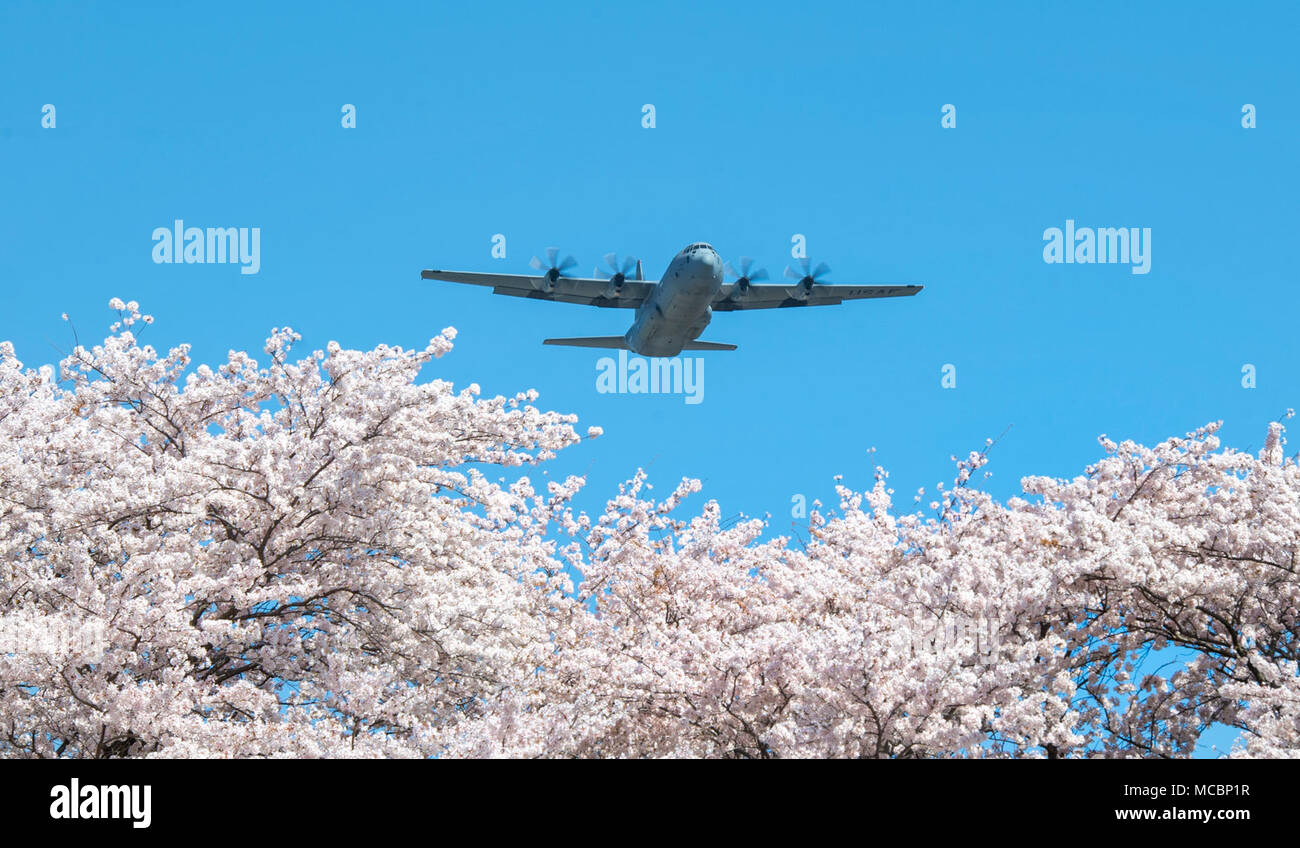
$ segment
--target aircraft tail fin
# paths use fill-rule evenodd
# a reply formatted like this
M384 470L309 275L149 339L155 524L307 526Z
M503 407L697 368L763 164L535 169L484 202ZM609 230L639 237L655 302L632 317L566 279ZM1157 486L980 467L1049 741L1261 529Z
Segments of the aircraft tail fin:
M587 337L567 338L545 339L543 344L550 345L591 348L618 349L628 349L625 338L621 336L607 336L605 337Z

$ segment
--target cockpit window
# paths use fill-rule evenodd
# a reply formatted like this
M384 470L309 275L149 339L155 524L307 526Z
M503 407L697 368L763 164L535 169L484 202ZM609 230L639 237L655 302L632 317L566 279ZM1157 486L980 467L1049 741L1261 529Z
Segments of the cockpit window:
M695 243L688 246L683 252L687 253L702 249L712 249L710 244L705 243Z

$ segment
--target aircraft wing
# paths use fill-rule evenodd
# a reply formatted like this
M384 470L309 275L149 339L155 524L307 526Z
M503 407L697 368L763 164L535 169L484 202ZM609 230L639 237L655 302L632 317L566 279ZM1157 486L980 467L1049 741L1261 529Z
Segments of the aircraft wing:
M560 277L548 287L547 277L541 276L434 270L422 270L422 279L437 280L490 287L493 293L527 298L611 308L635 308L641 305L649 295L656 283L652 281L626 280L617 290L605 279Z
M919 292L924 287L916 284L898 285L864 284L819 284L807 289L798 284L786 285L752 285L742 291L734 284L724 285L711 304L713 311L724 311L828 305L837 305L847 300L910 296Z

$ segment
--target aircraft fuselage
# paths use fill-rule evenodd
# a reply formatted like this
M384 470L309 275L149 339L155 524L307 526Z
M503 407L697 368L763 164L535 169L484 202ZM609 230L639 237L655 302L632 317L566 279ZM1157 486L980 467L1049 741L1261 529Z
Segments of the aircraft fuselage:
M637 310L634 323L625 336L628 348L639 355L654 357L669 357L678 355L685 345L699 337L711 321L712 313L710 305L722 287L723 263L714 249L705 243L695 243L685 248L674 257L652 294Z

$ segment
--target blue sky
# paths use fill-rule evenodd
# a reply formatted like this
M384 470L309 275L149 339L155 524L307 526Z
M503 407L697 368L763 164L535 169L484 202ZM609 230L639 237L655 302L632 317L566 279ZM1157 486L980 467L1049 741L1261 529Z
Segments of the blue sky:
M865 489L875 462L890 468L900 504L952 475L950 461L1013 426L992 453L992 491L1006 498L1025 474L1075 475L1099 455L1098 433L1152 442L1222 418L1226 443L1259 449L1269 421L1300 402L1294 325L1300 301L1293 259L1297 219L1295 10L1271 3L1265 12L1197 4L698 4L226 4L195 7L7 2L0 10L0 332L30 365L54 360L69 344L68 311L85 340L109 324L108 297L135 298L160 320L148 332L153 345L191 341L198 361L221 360L229 347L259 351L268 328L288 323L304 334L303 347L420 345L447 324L462 334L436 374L498 394L536 387L544 407L577 413L607 435L570 451L549 472L589 474L583 505L593 510L641 465L664 490L682 476L699 476L727 514L773 515L773 530L788 530L793 494L834 502L832 475ZM703 338L739 344L737 353L706 355L705 400L596 393L596 352L541 347L543 337L622 334L631 313L525 301L419 279L424 267L526 273L528 258L556 244L590 269L608 251L641 256L651 277L686 243L709 240L728 259L747 253L778 276L797 232L834 282L924 282L919 297L830 308L718 314ZM190 225L261 227L261 273L244 277L234 265L154 265L151 232L180 218ZM1152 228L1151 273L1134 276L1126 265L1046 265L1041 234L1070 218L1080 226ZM494 233L507 235L506 260L489 256ZM340 127L342 104L356 104L357 128ZM942 105L956 105L957 128L940 128ZM40 128L44 103L57 106L57 128ZM957 366L957 388L940 388L943 365ZM1256 105L1258 128L1241 128L1244 103ZM1258 388L1241 387L1243 364L1255 365ZM644 103L656 105L656 128L641 128Z

